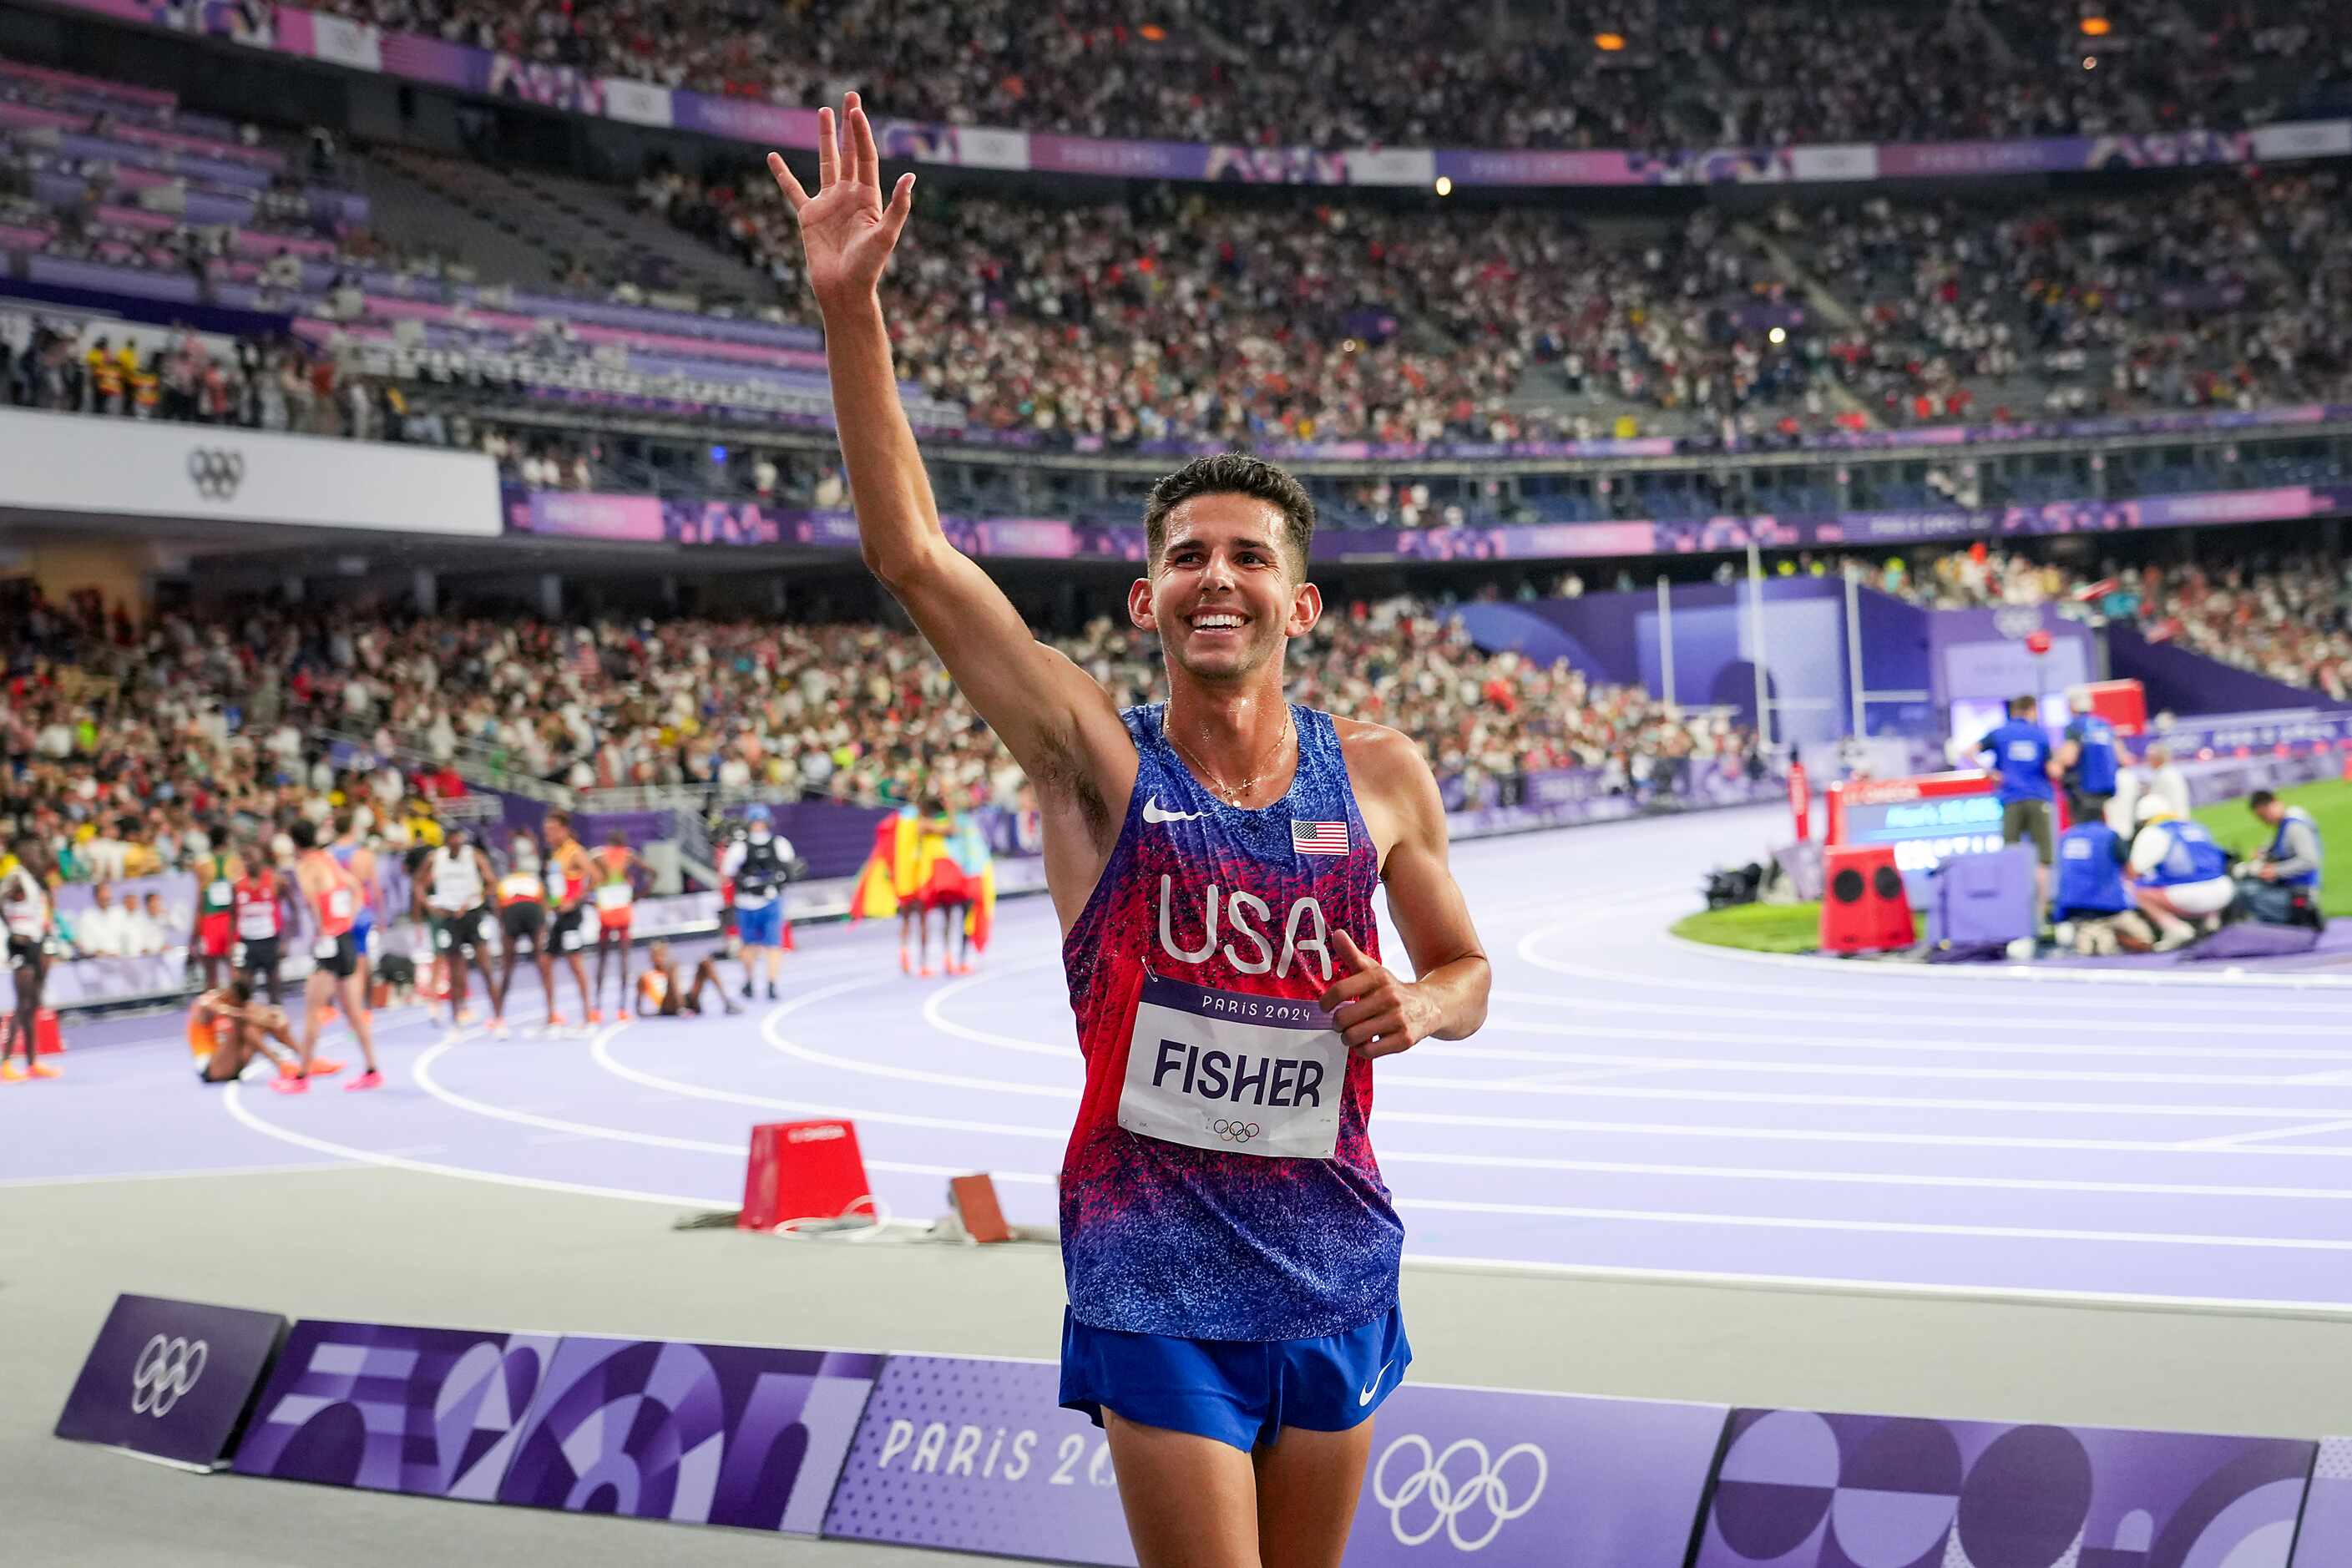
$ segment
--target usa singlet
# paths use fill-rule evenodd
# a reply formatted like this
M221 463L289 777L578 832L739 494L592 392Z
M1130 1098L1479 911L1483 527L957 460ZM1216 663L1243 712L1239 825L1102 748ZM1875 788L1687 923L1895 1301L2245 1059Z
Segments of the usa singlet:
M1378 855L1358 808L1331 716L1294 705L1299 759L1286 797L1255 811L1226 805L1195 780L1166 739L1160 704L1123 713L1141 759L1132 801L1099 882L1063 943L1087 1079L1060 1182L1061 1236L1072 1316L1095 1328L1211 1340L1268 1341L1336 1334L1377 1319L1396 1306L1402 1231L1367 1137L1373 1092L1371 1063L1349 1056L1316 1001L1339 972L1333 932L1343 930L1375 958Z

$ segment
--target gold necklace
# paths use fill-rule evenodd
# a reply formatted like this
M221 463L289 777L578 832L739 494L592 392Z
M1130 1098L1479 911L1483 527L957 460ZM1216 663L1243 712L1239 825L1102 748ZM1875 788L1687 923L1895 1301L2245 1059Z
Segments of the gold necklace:
M1291 736L1292 725L1286 721L1284 730L1278 736L1274 747L1261 759L1257 770L1236 785L1231 785L1204 763L1171 731L1167 731L1171 741L1191 765L1207 779L1216 794L1225 798L1225 804L1238 808L1242 799L1270 770L1271 765Z

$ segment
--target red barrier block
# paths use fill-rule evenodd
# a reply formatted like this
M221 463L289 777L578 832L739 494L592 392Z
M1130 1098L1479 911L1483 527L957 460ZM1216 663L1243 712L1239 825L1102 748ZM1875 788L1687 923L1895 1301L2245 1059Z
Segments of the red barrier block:
M61 1054L65 1048L62 1039L58 1012L44 1007L37 1012L35 1028L36 1055L49 1055Z
M1910 948L1916 935L1907 895L1891 845L1839 847L1826 850L1820 945L1824 952L1847 953Z
M787 1221L839 1217L872 1194L853 1124L841 1119L758 1125L752 1128L742 1211L738 1227L767 1230Z

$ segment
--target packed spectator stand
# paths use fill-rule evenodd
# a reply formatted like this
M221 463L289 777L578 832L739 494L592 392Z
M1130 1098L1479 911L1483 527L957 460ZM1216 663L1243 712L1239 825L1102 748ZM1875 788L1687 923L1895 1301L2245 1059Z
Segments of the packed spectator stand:
M68 879L115 879L192 866L221 830L265 838L298 816L321 825L345 807L361 813L361 828L401 848L471 783L541 783L569 792L656 787L872 805L940 797L957 806L1025 805L1019 772L914 635L869 625L681 619L568 625L449 617L328 619L266 610L204 618L168 615L143 627L91 602L52 605L27 605L0 714L10 781L0 814L46 841ZM1713 773L1735 781L1762 770L1753 735L1717 712L1674 712L1636 689L1597 686L1571 668L1478 649L1441 605L1395 598L1337 606L1293 658L1303 700L1413 733L1444 776L1503 782L1559 767L1596 769L1607 791L1669 805ZM1123 703L1144 700L1156 685L1151 638L1100 617L1057 644Z
M2242 408L2352 395L2341 174L2232 174L2089 202L1786 204L1760 217L1591 222L1517 207L1466 214L1349 201L1231 205L1198 190L1144 186L1124 201L1057 205L961 189L930 198L891 282L903 389L919 428L934 437L1120 450L1163 442L1487 442L1670 433L1686 444L1767 447L1856 428L2189 408ZM587 294L523 277L486 278L464 258L403 251L369 228L369 199L334 183L369 166L365 157L315 142L278 145L137 90L0 63L0 159L16 184L0 232L32 281L293 316L291 338L256 351L214 349L221 386L180 387L222 421L478 447L495 401L643 412L816 432L825 417L820 344L793 260L788 216L761 174L711 184L658 163L613 198L709 244L761 298L722 316L664 307L631 280ZM17 371L16 400L58 407L67 395Z

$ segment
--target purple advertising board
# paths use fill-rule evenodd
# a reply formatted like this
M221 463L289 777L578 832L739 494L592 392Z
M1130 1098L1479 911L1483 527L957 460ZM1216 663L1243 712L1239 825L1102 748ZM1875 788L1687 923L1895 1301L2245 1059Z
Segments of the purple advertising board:
M566 1336L530 1405L497 1498L502 1503L815 1535L884 1359L869 1353Z
M2242 132L2202 131L2009 141L1701 148L1664 151L1300 147L1091 138L999 128L884 121L877 126L885 157L968 167L1210 182L1426 186L1442 175L1456 184L1596 186L1822 183L2237 164L2352 155L2352 122L2337 120L2281 122ZM593 77L575 69L287 7L253 7L215 0L177 6L156 0L59 0L99 15L226 37L300 58L577 112L773 146L813 148L816 138L814 110L655 87L633 79Z
M1781 1568L2045 1568L2063 1562L2112 1568L2285 1568L2316 1447L2308 1441L1744 1409L1734 1414L1694 1568L1772 1563Z
M890 1357L873 1392L824 1519L824 1536L1128 1568L1137 1562L1126 1531L1106 1439L1085 1415L1058 1407L1059 1367L1047 1362L918 1355Z
M2352 1437L2336 1436L2321 1440L2296 1539L2293 1568L2339 1568L2352 1562Z
M558 1345L558 1336L308 1320L297 1323L263 1393L254 1421L236 1452L235 1469L244 1475L487 1502L495 1500L525 1413L530 1406Z
M110 1445L183 1464L211 1468L225 1464L253 1405L257 1388L287 1331L288 1321L278 1314L124 1293L118 1296L88 1355L54 1430L61 1438Z
M1377 1417L1371 1457L1345 1559L1350 1568L1419 1568L1453 1562L1533 1568L1569 1564L1612 1568L1682 1568L1728 1407L1408 1384L1385 1402Z
M2126 501L2065 501L1991 509L1778 516L1763 514L1676 520L1318 531L1312 549L1318 561L1496 561L1645 556L1846 544L1909 545L1943 539L2119 531L2322 517L2352 509L2352 491L2287 487L2153 497ZM596 540L711 545L761 545L848 550L857 545L854 515L722 501L667 500L649 496L512 489L505 494L509 531ZM1039 560L1090 559L1135 562L1144 558L1140 527L1082 524L1049 519L949 517L941 525L957 548L976 555Z
M1454 1559L1513 1568L1570 1563L1623 1568L1681 1568L1727 1408L1408 1384L1382 1406L1346 1563L1417 1568ZM825 1536L1096 1564L1133 1564L1107 1443L1086 1417L1058 1407L1058 1367L1046 1362L894 1355L875 1392L826 1519Z

